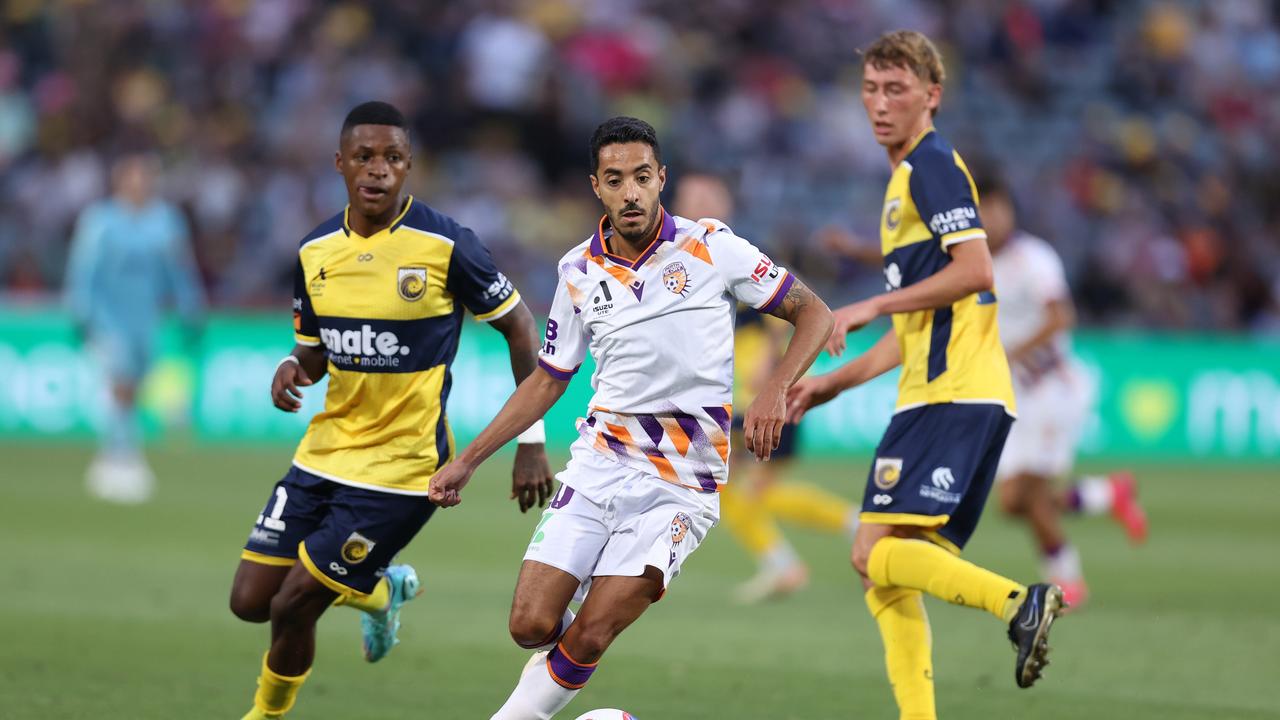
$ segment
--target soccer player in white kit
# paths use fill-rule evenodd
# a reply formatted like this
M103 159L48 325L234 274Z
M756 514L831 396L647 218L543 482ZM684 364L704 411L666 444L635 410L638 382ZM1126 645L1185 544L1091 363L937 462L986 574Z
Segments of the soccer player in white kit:
M606 210L595 233L564 256L537 372L522 382L498 415L460 455L431 479L430 498L440 506L453 506L477 466L494 451L539 420L562 394L588 352L594 358L593 396L552 503L534 531L518 580L509 623L512 638L523 647L538 651L505 704L492 716L498 720L548 719L564 707L586 683L610 643L657 599L719 518L718 491L727 479L733 374L733 328L736 303L741 302L795 324L790 345L744 417L745 446L764 461L779 442L788 388L808 369L832 330L831 311L800 281L716 219L693 221L667 214L658 198L667 178L655 132L645 121L617 116L598 126L591 140L591 185ZM589 587L577 616L568 609L571 600Z
M1070 543L1061 524L1065 503L1056 487L1073 469L1082 429L1094 399L1094 385L1071 351L1070 330L1074 325L1074 311L1062 261L1047 241L1017 229L1015 209L1009 190L997 179L986 174L976 182L982 202L982 217L992 251L1000 334L1009 359L1019 413L1004 448L997 474L1000 504L1005 513L1024 519L1031 529L1042 556L1042 572L1046 580L1062 587L1067 604L1078 607L1088 596L1078 551ZM1128 473L1115 473L1107 477L1087 477L1067 495L1083 496L1092 510L1101 501L1136 543L1146 536L1146 517L1136 499L1133 477Z

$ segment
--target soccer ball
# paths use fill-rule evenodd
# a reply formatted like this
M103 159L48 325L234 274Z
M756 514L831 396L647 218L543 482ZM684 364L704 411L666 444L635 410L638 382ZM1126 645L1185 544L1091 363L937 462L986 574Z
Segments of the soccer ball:
M637 720L633 715L625 711L616 709L596 709L584 713L574 720Z

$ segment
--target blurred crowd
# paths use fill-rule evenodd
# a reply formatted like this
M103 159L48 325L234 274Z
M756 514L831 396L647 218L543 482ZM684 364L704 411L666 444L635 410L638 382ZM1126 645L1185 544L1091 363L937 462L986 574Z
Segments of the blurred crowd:
M1065 258L1084 323L1098 326L1280 331L1280 100L1280 14L1268 0L1181 2L1081 0L787 0L507 0L340 2L293 0L191 0L168 2L109 0L9 0L0 6L0 288L8 301L48 301L61 291L71 230L79 210L108 193L112 159L140 149L154 149L164 161L163 192L188 218L202 282L215 306L285 308L298 239L346 200L332 161L340 123L348 108L367 99L391 100L413 118L413 193L477 230L536 311L545 311L555 281L554 260L592 231L600 210L587 182L587 140L596 123L616 113L642 117L657 126L673 183L692 170L723 175L738 200L734 228L804 274L831 301L849 300L882 286L879 272L852 258L833 263L832 227L874 243L889 168L860 108L858 48L890 28L922 29L943 49L949 76L938 125L977 172L1001 173L1015 188L1024 227L1051 240Z

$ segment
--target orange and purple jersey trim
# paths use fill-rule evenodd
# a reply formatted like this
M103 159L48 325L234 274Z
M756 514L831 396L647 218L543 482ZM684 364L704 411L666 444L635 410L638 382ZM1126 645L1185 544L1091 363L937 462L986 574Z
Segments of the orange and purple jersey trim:
M727 479L727 467L732 406L726 404L699 408L699 412L691 413L672 407L669 411L657 413L615 413L603 408L592 408L590 415L580 421L578 427L580 435L598 451L614 458L623 464L656 474L665 481L701 492L717 492Z

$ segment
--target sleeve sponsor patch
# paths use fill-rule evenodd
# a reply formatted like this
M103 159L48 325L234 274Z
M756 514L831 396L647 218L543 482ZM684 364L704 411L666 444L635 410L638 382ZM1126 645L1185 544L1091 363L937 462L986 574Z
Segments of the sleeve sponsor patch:
M513 285L503 273L497 272L497 278L486 289L483 294L485 300L504 300L511 295L514 289Z
M962 206L947 211L934 214L929 221L930 230L936 235L940 236L974 227L978 216L975 208Z
M766 276L772 279L776 279L779 271L773 263L767 256L762 254L759 259L755 268L750 277L753 282L761 282Z

